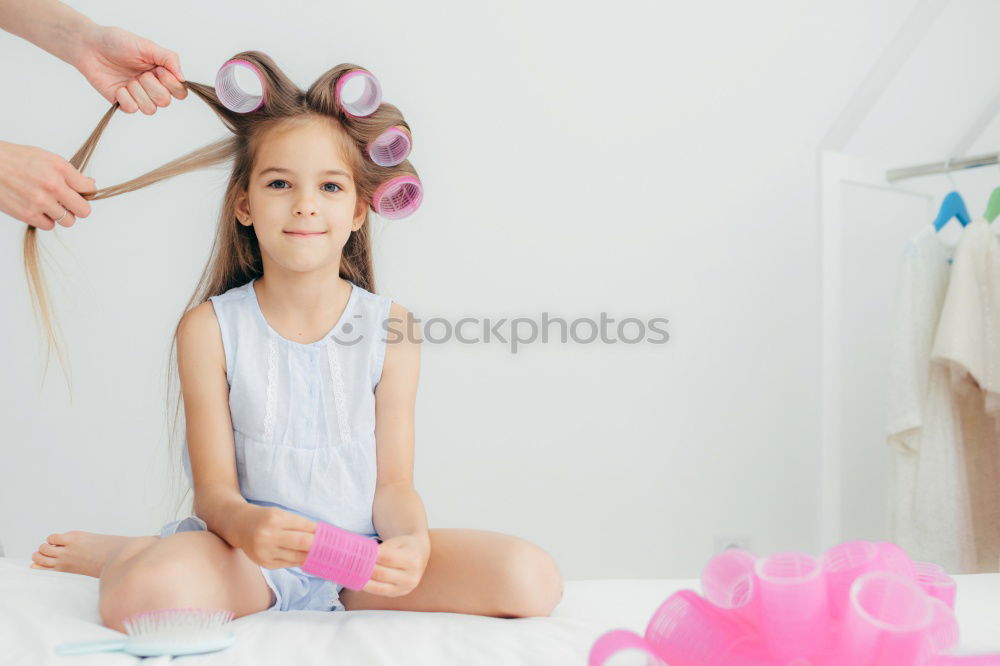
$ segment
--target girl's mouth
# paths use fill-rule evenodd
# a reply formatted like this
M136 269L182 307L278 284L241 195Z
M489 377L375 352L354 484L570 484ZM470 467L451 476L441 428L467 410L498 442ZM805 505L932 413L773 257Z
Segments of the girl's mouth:
M310 237L322 235L326 232L307 232L289 231L285 231L284 233L294 237Z

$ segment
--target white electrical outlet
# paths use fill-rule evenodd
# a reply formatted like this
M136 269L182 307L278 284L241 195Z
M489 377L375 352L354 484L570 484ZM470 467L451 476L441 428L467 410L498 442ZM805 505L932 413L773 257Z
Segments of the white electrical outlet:
M718 554L728 549L739 549L752 552L751 539L749 535L715 535L714 553Z

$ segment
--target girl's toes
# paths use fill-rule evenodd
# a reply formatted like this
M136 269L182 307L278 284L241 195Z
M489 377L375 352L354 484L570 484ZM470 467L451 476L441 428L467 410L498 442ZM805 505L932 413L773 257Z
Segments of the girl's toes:
M46 543L41 545L37 551L42 554L51 557L57 557L59 553L65 546L57 546L50 543Z
M33 566L33 568L41 568L50 569L54 568L56 560L53 558L42 554L36 551L31 557L32 561L38 566Z
M48 543L61 546L66 545L72 538L72 532L64 534L58 533L50 535L47 539Z

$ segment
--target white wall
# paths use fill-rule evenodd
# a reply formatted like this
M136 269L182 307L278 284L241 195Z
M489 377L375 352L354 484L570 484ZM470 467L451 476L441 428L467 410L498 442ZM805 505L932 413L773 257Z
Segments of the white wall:
M217 68L237 50L267 51L303 89L330 66L349 61L371 68L414 129L413 161L427 190L421 212L403 222L378 222L376 272L379 288L422 318L564 316L667 317L671 340L666 346L532 345L513 355L500 345L425 345L418 399L416 477L432 526L492 529L528 538L553 552L567 578L696 576L721 535L749 535L754 550L815 549L818 513L819 284L815 149L821 136L912 6L912 2L870 3L859 0L571 3L363 2L197 3L184 0L167 6L105 1L74 3L98 22L119 25L179 51L188 79L212 84ZM73 403L54 361L42 386L39 330L33 322L20 260L21 223L0 222L0 337L4 376L0 384L0 535L10 556L26 558L51 531L81 529L128 534L152 534L170 517L165 467L163 374L171 332L206 260L226 173L218 170L189 175L95 205L90 218L41 236L57 267L47 271L74 376ZM72 155L108 106L73 69L11 35L0 34L1 71L0 138ZM116 115L87 170L102 187L127 179L225 134L222 125L192 94L151 117Z

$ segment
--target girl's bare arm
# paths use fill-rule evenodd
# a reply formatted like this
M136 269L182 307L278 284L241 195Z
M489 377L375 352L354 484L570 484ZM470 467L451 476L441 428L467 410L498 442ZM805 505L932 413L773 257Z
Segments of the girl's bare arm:
M207 301L189 311L183 318L178 331L178 365L185 410L188 445L194 489L195 513L207 523L209 529L235 547L240 547L239 518L250 506L240 493L235 462L235 445L229 408L225 354L219 325L211 302Z

